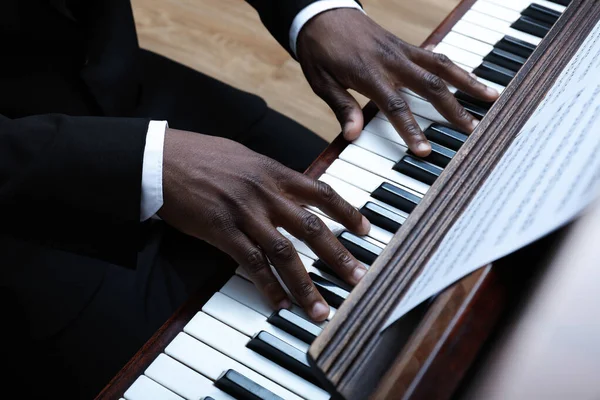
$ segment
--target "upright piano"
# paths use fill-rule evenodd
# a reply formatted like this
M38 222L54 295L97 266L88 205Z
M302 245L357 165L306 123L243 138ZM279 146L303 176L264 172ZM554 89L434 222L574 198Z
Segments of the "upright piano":
M212 289L195 295L166 322L99 395L97 399L157 400L204 399L443 399L462 395L520 297L551 257L548 250L570 233L567 227L522 250L489 265L483 266L410 312L401 320L380 334L380 328L435 247L538 104L600 18L600 1L590 0L463 0L424 43L478 77L480 81L502 93L494 104L484 103L450 87L465 109L482 120L470 137L454 128L427 101L407 89L402 94L432 145L433 152L425 158L414 157L384 115L370 102L364 110L366 124L360 138L349 144L340 134L305 173L328 184L368 218L374 226L368 236L357 237L315 209L316 213L354 256L370 268L364 280L351 290L302 242L290 237L315 285L333 309L324 323L313 323L296 304L288 310L273 310L239 267L233 276L224 272L211 283Z

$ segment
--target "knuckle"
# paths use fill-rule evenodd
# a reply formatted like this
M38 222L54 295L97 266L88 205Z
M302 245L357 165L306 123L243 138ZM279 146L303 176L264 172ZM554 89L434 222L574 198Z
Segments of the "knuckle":
M302 217L302 227L305 233L308 237L312 237L319 236L323 231L323 224L319 218L315 214L308 213Z
M293 292L296 297L299 298L305 298L309 297L314 293L315 289L314 285L311 282L303 281L294 286Z
M433 53L437 64L442 67L444 68L448 68L452 65L452 61L445 54L437 53Z
M357 222L361 221L362 219L362 214L355 208L350 204L346 202L345 209L345 214L349 220L353 220Z
M293 247L290 241L286 239L282 238L281 239L277 239L273 242L272 247L272 255L278 259L288 259L292 258L294 252Z
M472 117L465 108L459 105L458 107L457 114L458 115L460 119L472 119Z
M331 187L331 186L323 182L319 181L315 181L316 189L318 196L322 199L327 202L331 202L335 197L335 192Z
M349 252L344 249L339 249L335 254L335 260L337 264L338 265L344 267L349 267L352 262L353 261L351 256L350 256Z
M444 94L446 90L446 86L442 79L432 74L425 75L424 81L426 89L431 93L435 95L440 95Z
M218 211L211 214L209 221L210 226L211 226L222 232L227 233L232 232L235 228L235 224L231 216L228 212L224 211Z
M408 124L404 127L403 132L404 133L409 137L421 137L422 133L418 127L411 123L409 124Z
M397 96L393 96L388 99L387 103L386 108L390 114L395 115L402 115L406 114L410 112L410 110L406 102L401 98Z
M262 254L261 251L255 248L251 248L248 252L246 256L246 267L247 271L251 274L255 274L267 267L266 266L266 263Z

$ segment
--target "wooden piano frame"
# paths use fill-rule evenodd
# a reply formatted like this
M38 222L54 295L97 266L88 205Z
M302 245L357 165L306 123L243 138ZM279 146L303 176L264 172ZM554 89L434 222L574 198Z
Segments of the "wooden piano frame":
M600 18L600 2L595 0L574 0L516 76L396 235L309 350L309 360L322 382L335 398L356 399L446 399L454 393L505 310L512 292L511 266L521 261L513 257L485 266L446 289L427 304L416 309L381 335L378 332L397 302L426 262L452 224L466 206L581 43ZM231 271L223 271L222 275L215 278L178 310L151 338L98 395L97 399L118 399L202 307L209 297L222 286L231 275ZM340 134L305 173L317 179L339 155L348 143ZM438 44L476 0L463 0L421 46ZM365 121L369 121L378 111L370 102L364 109Z

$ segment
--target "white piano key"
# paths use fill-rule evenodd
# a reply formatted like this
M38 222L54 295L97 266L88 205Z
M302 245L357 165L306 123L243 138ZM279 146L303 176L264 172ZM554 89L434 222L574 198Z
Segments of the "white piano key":
M444 38L442 42L457 47L475 54L481 57L487 56L494 48L494 46L464 35L458 32L450 31Z
M185 398L189 400L194 400L203 398L209 396L217 400L234 400L234 398L214 386L213 382L183 364L164 354L160 354L145 371L145 375L165 387Z
M422 195L426 193L430 186L424 183L393 170L395 163L382 157L352 144L349 144L346 148L340 155L339 159L346 161L359 167L382 177L388 179L405 188L409 188L421 194Z
M487 28L468 21L463 19L461 19L454 25L451 32L455 32L465 36L482 42L492 46L495 46L505 35L504 33L493 30Z
M519 11L514 10L485 1L479 0L472 5L471 9L486 14L495 18L503 20L511 23L519 19L521 15Z
M433 52L446 55L451 60L456 63L459 63L474 69L480 65L483 60L483 56L478 55L463 49L456 47L445 42L442 42L436 46Z
M505 87L494 82L489 81L485 79L477 77L478 81L487 86L497 90L500 94L504 91Z
M538 46L542 39L538 37L528 33L517 30L513 28L509 28L506 34L522 41L527 42L536 46Z
M295 311L300 308L299 304L285 284L281 279L279 275L275 269L273 269L274 274L291 300L293 304L291 310L293 312L297 315L303 316L303 318L307 318L308 321L311 321L316 324L319 324L315 321L313 321L304 313L302 314ZM235 271L236 275L240 276L245 280L250 281L248 274L241 266L238 266ZM305 267L307 265L312 265L315 261L301 254L299 254L300 259ZM327 319L330 320L335 315L336 309L330 305L330 311L329 315Z
M567 7L553 2L552 1L542 0L534 0L531 4L536 4L552 9L561 13L564 13Z
M488 29L496 31L502 34L502 37L508 35L526 42L538 46L542 39L533 35L520 31L510 27L510 23L492 17L474 10L470 10L463 16L463 20Z
M336 159L329 167L326 172L326 173L361 189L371 193L377 189L382 183L387 182L395 185L414 194L422 197L423 193L418 192L407 187L380 176L341 159Z
M520 12L524 10L531 4L537 4L554 10L562 13L567 8L564 6L550 1L544 0L485 0L486 2L493 3L500 6L504 7Z
M227 356L185 333L182 332L166 347L165 352L169 356L201 374L212 381L216 381L220 377L222 373L230 369L234 370L259 385L277 395L285 399L300 400L300 397L294 394L280 385L268 379Z
M510 23L506 21L502 20L471 9L466 12L462 19L462 20L474 23L474 24L485 27L492 30L506 34L510 28Z
M141 375L136 380L128 389L124 394L124 398L128 400L184 400L183 398L145 376Z
M323 174L319 179L327 183L346 199L350 201L353 206L360 208L364 206L368 202L374 203L397 214L405 219L408 217L408 213L372 197L371 197L369 193L353 185L331 175L327 174Z
M364 130L357 139L353 141L353 144L367 150L386 158L392 161L397 162L407 154L407 147L394 141L391 141L374 133Z
M252 282L237 275L233 275L228 281L220 290L220 292L254 310L267 318L275 311L270 305L268 301L260 292ZM319 327L324 328L326 322L315 322L310 319L298 305L292 304L290 311L308 321L310 321L318 325ZM335 310L332 309L328 318L329 321L335 315ZM237 268L241 270L243 268L239 267Z
M329 399L328 393L313 384L286 370L264 357L247 348L248 338L224 324L199 311L184 328L184 332L199 340L269 379L280 384L299 396L309 399Z
M375 245L375 243L379 243L380 247L383 247L389 243L393 236L390 232L384 230L376 226L372 226L367 236L365 236L362 238L368 241L373 241ZM313 207L309 207L327 226L336 236L347 230L344 226L333 220L327 217L320 209Z
M308 344L280 329L271 325L263 315L217 291L202 307L202 311L224 323L249 337L251 337L263 330L304 352L308 351Z

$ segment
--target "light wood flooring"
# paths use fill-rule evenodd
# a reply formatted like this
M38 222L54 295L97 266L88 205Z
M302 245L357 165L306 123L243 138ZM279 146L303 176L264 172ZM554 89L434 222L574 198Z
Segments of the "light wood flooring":
M313 94L298 65L279 45L262 25L254 9L241 0L132 0L139 39L142 46L239 88L262 96L272 108L294 119L326 139L331 140L340 132L339 124L325 103ZM362 0L365 10L370 17L402 39L414 44L420 44L457 4L459 0ZM361 104L365 104L367 99L359 96Z

